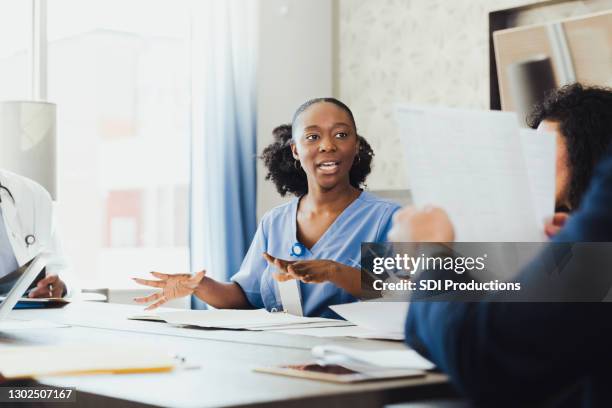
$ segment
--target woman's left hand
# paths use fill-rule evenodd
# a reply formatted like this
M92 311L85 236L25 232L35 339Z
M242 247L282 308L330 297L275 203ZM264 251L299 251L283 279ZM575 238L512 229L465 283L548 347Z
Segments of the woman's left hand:
M274 274L274 278L280 282L296 279L306 283L319 283L329 281L334 281L335 276L339 269L339 263L329 260L316 260L294 261L289 261L274 257L265 252L263 256L269 263L277 268L278 273Z

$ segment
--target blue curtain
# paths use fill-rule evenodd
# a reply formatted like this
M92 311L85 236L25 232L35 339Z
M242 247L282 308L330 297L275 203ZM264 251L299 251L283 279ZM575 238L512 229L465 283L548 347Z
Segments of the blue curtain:
M237 271L247 250L256 228L256 114L255 110L256 24L256 2L245 0L209 0L195 3L192 27L192 91L193 114L192 121L190 220L190 247L192 271L207 269L207 275L219 280L227 280ZM206 308L202 302L194 297L191 308Z

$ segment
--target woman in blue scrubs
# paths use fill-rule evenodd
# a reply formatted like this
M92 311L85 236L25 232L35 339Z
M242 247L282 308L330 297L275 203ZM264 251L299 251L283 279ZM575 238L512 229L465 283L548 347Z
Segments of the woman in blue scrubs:
M297 109L291 125L283 125L274 130L275 142L265 149L262 156L268 170L267 178L274 182L280 195L292 194L296 196L293 200L266 213L260 223L255 236L239 270L230 283L218 282L206 276L204 270L194 275L184 274L171 275L152 272L159 280L134 279L139 283L163 289L159 292L136 300L141 303L154 302L146 309L153 309L174 298L193 294L216 308L265 308L269 310L284 310L276 281L298 280L304 316L337 317L327 306L355 301L361 290L360 261L361 242L383 242L391 225L392 215L400 206L377 198L360 189L370 171L373 152L366 140L358 135L352 113L346 105L333 98L319 98L308 101Z

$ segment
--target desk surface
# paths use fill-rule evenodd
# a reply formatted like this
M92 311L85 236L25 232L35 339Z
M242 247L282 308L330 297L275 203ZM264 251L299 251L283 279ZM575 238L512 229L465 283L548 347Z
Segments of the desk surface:
M62 309L46 310L18 310L11 313L11 318L27 320L46 320L71 325L67 328L46 329L44 333L28 330L0 333L0 344L81 344L85 342L100 344L101 354L107 347L119 347L123 344L147 344L168 349L186 359L189 365L197 365L197 369L181 370L169 373L45 378L40 381L46 385L77 387L77 401L90 406L133 406L144 405L186 407L241 406L261 406L276 405L300 407L314 404L318 406L349 405L353 407L380 406L386 403L453 394L444 375L434 373L422 378L347 385L335 384L252 372L255 367L306 362L311 359L310 348L319 344L336 344L367 349L402 348L402 343L346 338L321 338L265 332L189 329L172 327L162 323L126 320L128 316L141 313L141 307L84 302L71 304Z

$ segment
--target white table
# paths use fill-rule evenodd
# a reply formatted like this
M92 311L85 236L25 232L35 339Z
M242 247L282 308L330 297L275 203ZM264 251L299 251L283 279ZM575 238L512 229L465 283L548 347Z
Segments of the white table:
M103 343L113 348L127 343L148 344L169 348L186 359L189 365L197 365L197 369L175 371L170 373L63 377L47 378L39 381L45 385L77 388L77 406L100 407L168 406L191 407L281 406L285 407L328 406L375 407L394 402L454 395L444 375L433 373L421 378L343 385L257 373L252 369L260 366L302 363L311 359L310 348L316 345L332 343L367 349L384 349L404 347L401 343L347 338L320 338L279 333L175 328L162 323L126 320L128 316L143 313L140 307L100 303L82 302L71 304L62 309L13 311L10 317L14 319L55 321L71 327L48 329L43 332L30 330L0 333L0 344L81 344L85 342Z

